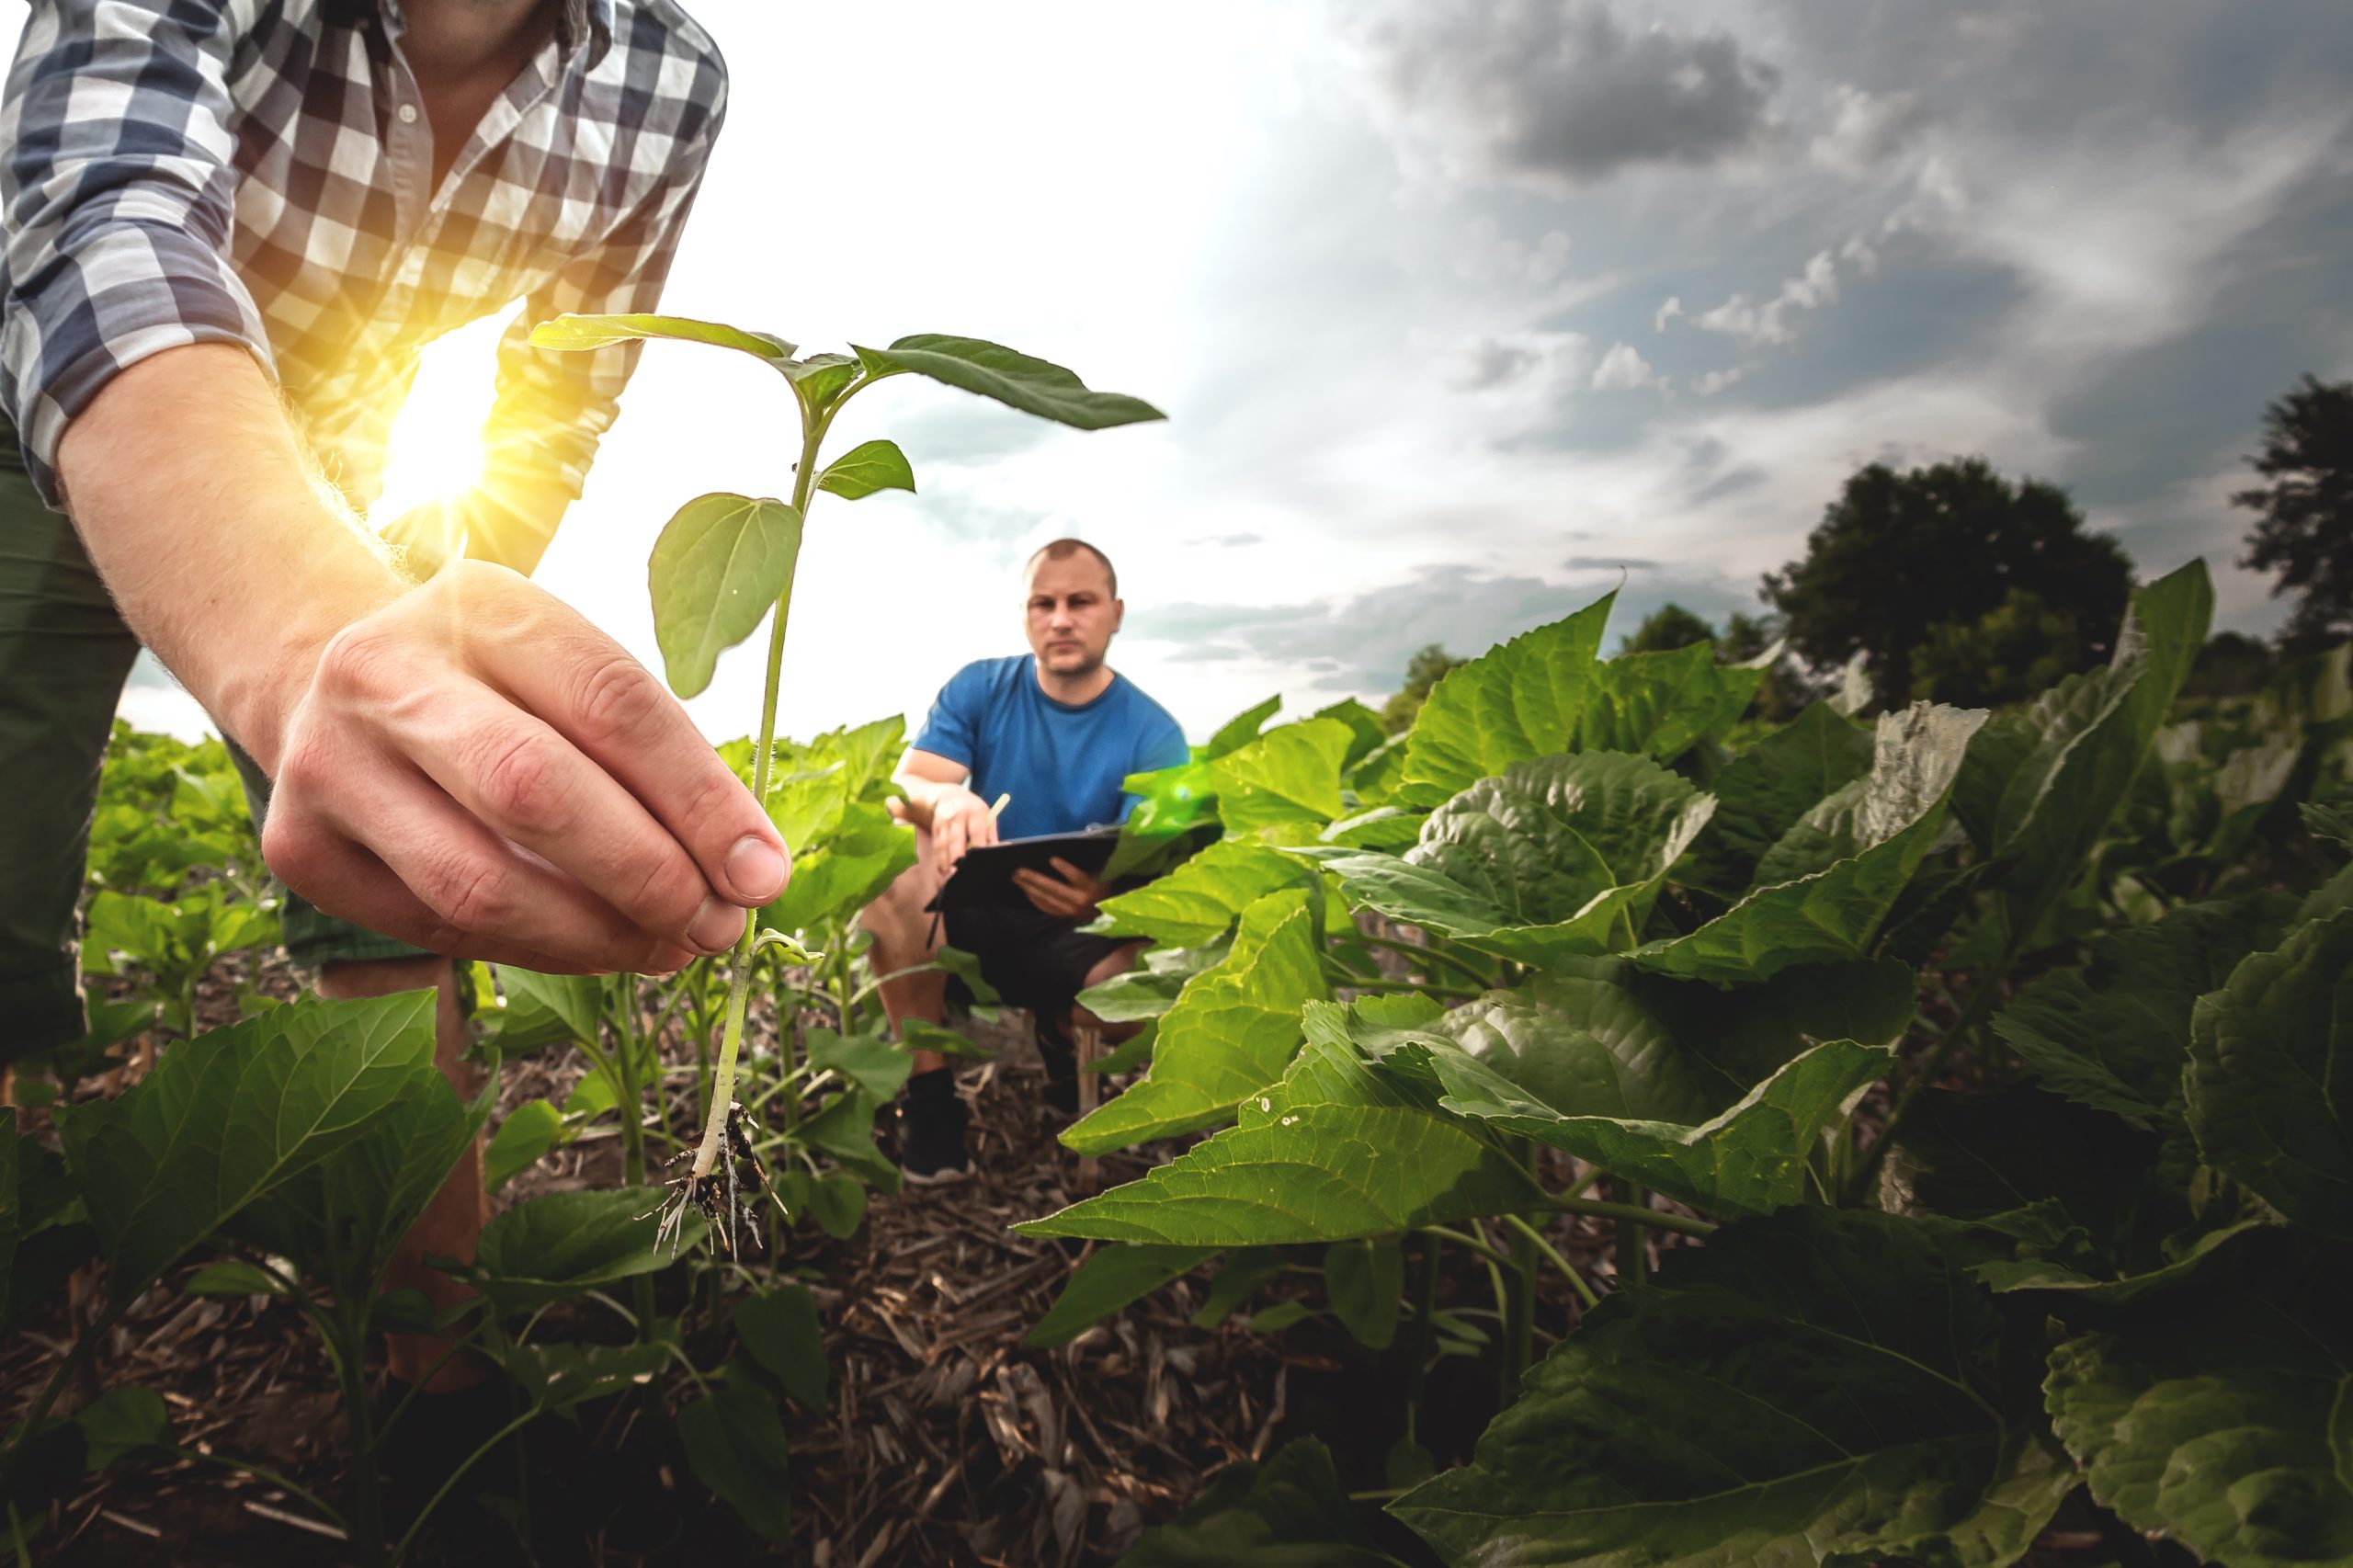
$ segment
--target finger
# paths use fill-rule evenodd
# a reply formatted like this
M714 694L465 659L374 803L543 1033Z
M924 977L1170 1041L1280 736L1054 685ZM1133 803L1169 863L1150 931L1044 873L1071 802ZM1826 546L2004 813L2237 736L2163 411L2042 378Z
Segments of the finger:
M604 633L558 599L533 590L518 615L501 619L491 634L472 639L489 658L485 675L610 776L659 822L699 869L711 892L741 906L768 903L782 890L790 872L789 851L767 815L659 680Z
M976 846L995 845L1001 841L995 815L983 812L976 814L970 832L971 842Z
M332 793L317 789L309 755L297 753L281 770L280 792L291 791L291 812L272 811L270 825L282 858L288 849L325 899L305 892L328 911L438 952L495 946L525 949L571 968L652 972L676 968L691 955L677 943L646 933L582 885L491 833L417 770L393 757L347 767ZM370 857L404 888L410 902L383 898L381 881L360 875L349 890L311 869L312 859L333 862L336 839Z
M1069 885L1083 888L1090 880L1086 873L1067 859L1058 857L1051 857L1049 861L1061 873L1063 881Z
M628 790L552 728L486 686L460 682L443 693L429 726L416 719L392 726L392 733L437 785L488 829L548 862L646 933L706 954L724 951L738 940L745 922L740 905L713 891L694 858Z

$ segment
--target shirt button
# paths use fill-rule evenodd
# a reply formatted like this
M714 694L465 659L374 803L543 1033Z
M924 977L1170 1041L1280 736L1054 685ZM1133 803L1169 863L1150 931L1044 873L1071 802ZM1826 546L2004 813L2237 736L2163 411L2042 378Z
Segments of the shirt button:
M397 117L403 124L415 124L418 118L418 108L413 104L404 102L397 107Z

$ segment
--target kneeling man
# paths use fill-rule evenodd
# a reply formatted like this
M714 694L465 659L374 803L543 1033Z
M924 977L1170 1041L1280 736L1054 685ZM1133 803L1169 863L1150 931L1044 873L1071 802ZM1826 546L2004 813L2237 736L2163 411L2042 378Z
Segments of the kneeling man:
M1074 1004L1078 993L1131 967L1141 945L1082 933L1111 889L1060 858L1058 877L1024 869L1015 875L1032 908L954 909L939 926L926 907L966 849L1015 838L1078 832L1120 822L1134 802L1120 788L1128 774L1179 765L1190 756L1182 730L1165 709L1104 662L1124 614L1111 562L1093 545L1064 538L1032 555L1024 573L1028 654L972 662L943 687L894 777L906 794L903 815L918 832L919 858L862 916L876 940L869 957L878 975L924 965L944 942L977 954L984 977L1006 1003L1033 1012L1051 1099L1067 1111L1076 1101L1070 1031L1093 1020ZM919 1050L901 1108L902 1166L917 1183L953 1180L968 1173L964 1113L947 1058ZM881 996L894 1028L909 1020L943 1021L947 977L929 971L884 983ZM999 796L1010 796L1000 814L990 809Z

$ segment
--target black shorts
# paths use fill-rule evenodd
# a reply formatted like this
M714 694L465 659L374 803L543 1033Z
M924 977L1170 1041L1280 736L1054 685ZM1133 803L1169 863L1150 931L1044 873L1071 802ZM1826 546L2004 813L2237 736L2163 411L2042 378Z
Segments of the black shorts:
M1098 962L1135 940L1086 934L1078 928L1080 922L1053 916L1025 904L1017 906L972 906L948 909L942 918L946 943L976 955L983 976L1007 1006L1051 1013L1068 1006L1086 986L1087 974Z

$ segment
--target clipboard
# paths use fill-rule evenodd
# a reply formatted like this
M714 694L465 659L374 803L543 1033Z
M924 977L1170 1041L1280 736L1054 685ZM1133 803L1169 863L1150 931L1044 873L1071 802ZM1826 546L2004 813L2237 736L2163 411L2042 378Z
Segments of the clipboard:
M1099 878L1120 841L1120 830L1117 825L1072 834L1040 835L1000 841L996 844L966 850L926 910L935 913L952 907L1031 907L1027 894L1013 881L1013 872L1028 868L1055 878L1060 874L1049 862L1058 857Z

